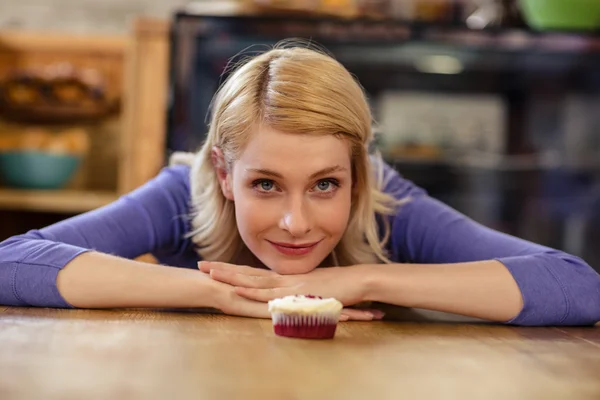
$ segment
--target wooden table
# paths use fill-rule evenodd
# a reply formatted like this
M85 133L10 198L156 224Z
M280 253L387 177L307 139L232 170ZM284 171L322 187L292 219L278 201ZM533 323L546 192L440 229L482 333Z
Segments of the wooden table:
M349 322L340 324L335 340L313 341L274 337L270 321L186 312L154 311L97 311L0 308L0 399L267 399L487 399L600 399L600 328L515 328L483 324L435 323L386 321L382 322Z

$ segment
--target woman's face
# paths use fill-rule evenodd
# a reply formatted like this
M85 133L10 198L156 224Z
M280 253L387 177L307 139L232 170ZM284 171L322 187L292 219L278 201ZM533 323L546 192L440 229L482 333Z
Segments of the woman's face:
M231 172L225 176L230 191L224 190L225 195L234 202L238 229L245 244L260 261L269 268L281 274L298 274L312 271L330 254L340 240L347 226L351 207L352 179L350 154L347 142L330 135L324 136L315 136L288 134L263 127L256 131L239 159L235 161Z

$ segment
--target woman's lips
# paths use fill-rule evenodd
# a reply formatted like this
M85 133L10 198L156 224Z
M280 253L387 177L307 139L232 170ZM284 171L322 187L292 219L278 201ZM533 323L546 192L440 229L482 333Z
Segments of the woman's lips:
M316 248L320 241L311 243L303 244L293 244L277 242L268 241L273 247L281 253L285 255L292 256L300 256L308 254Z

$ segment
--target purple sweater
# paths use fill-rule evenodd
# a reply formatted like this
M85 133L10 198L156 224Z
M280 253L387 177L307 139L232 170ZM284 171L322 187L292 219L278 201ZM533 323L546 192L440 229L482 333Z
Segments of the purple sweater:
M62 297L57 289L56 282L58 272L75 257L90 250L131 258L151 252L162 264L194 269L199 259L190 240L183 237L190 229L188 216L190 211L189 168L184 166L166 167L154 180L107 206L39 230L35 230L0 243L0 305L72 308ZM387 247L392 260L401 263L452 263L495 259L506 265L523 293L524 306L519 315L508 323L523 325L582 325L593 324L600 320L600 276L580 258L488 229L436 200L386 166L385 173L388 179L384 190L399 199L410 195L413 200L401 207L396 215L391 217L392 235Z

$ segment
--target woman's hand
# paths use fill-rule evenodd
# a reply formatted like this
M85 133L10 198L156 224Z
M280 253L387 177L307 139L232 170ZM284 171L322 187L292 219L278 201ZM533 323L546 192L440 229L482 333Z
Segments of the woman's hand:
M308 294L325 297L334 297L347 306L354 305L363 301L363 290L364 272L361 266L345 267L337 267L317 269L309 273L300 275L280 275L272 271L249 267L217 262L199 262L199 269L203 272L210 274L212 279L233 286L236 294L247 299L264 303L270 300L290 295L304 295ZM383 313L378 310L343 309L341 320L365 320L382 319Z
M245 317L264 318L270 318L270 314L268 311L268 306L263 302L256 301L245 298L235 293L235 289L233 286L223 283L214 281L214 307L226 314Z

